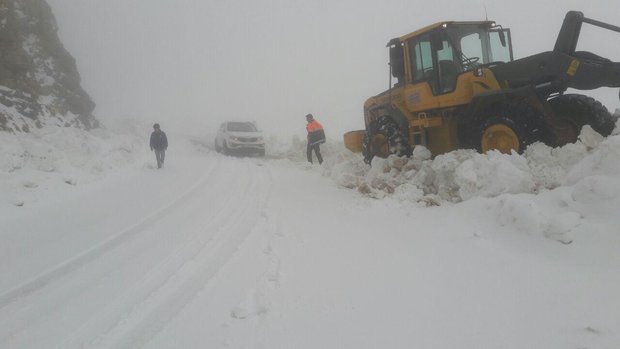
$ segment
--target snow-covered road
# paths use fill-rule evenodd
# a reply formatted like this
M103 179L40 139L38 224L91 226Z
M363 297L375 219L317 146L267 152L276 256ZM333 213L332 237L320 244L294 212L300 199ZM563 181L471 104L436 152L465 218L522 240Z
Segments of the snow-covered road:
M2 250L2 278L0 302L0 337L8 347L90 346L91 341L101 339L115 347L123 343L133 346L148 339L196 295L232 256L240 244L251 232L261 214L271 183L268 170L254 162L214 157L209 159L187 158L172 164L165 172L145 169L118 177L61 205L49 205L9 219Z
M60 195L52 189L35 204L2 208L0 262L0 347L5 348L524 348L616 348L620 340L620 258L617 253L620 243L617 191L601 198L597 181L541 193L509 195L429 208L389 198L377 200L338 186L321 168L285 159L231 158L189 144L169 151L166 167L162 171L140 164L112 172L104 179ZM536 231L542 227L570 231L571 241L551 239ZM618 182L601 182L613 190ZM151 154L144 154L143 162L152 162Z

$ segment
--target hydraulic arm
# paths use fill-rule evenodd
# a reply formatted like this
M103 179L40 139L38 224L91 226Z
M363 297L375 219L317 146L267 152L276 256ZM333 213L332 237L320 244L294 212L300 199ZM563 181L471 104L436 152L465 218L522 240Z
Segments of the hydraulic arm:
M576 51L577 44L583 23L589 24L620 33L620 27L587 18L579 11L569 11L565 18L553 51L545 52L492 68L500 81L504 81L512 88L528 85L532 85L542 94L548 94L563 92L568 88L573 88L581 90L589 90L601 87L620 87L620 62L615 62L586 51Z

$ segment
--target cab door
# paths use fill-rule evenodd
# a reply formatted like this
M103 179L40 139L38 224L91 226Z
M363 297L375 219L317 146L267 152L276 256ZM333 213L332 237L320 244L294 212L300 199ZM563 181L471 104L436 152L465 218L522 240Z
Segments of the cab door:
M455 90L458 76L462 71L460 61L456 57L454 49L444 33L436 31L413 38L408 41L407 45L411 78L411 84L406 92L408 109L412 111L421 111L440 107L440 100L438 96L450 93Z

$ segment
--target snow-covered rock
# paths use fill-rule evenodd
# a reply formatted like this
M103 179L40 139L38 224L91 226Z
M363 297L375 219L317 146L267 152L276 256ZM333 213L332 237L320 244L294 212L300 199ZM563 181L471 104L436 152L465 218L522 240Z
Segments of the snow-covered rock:
M97 123L92 114L95 104L80 85L81 81L74 59L64 47L57 34L57 24L50 7L45 0L24 0L22 1L3 1L0 5L0 131L28 132L34 128L39 128L46 124L65 126L94 127Z

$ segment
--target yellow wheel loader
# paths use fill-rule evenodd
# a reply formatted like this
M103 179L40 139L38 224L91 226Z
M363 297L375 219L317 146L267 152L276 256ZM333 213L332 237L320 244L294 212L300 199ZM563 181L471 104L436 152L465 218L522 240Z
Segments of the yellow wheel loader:
M620 32L620 27L587 18L581 12L571 11L566 15L553 51L514 60L510 31L490 21L470 22L442 22L431 25L404 36L393 39L388 43L390 63L390 89L367 100L364 105L365 130L347 132L344 137L346 147L355 152L361 152L368 164L374 156L386 157L392 154L400 156L410 155L415 145L423 145L436 155L463 148L476 149L481 152L495 149L505 153L524 151L528 145L538 141L556 147L576 140L582 126L588 125L606 137L613 131L616 120L601 103L585 95L563 93L569 88L588 90L603 87L620 87L620 63L583 51L575 51L583 23L614 31Z

